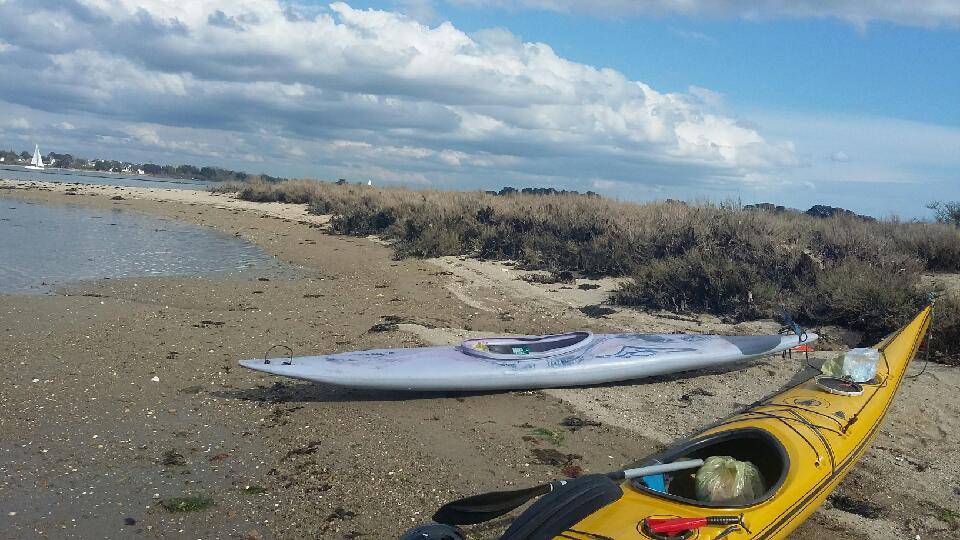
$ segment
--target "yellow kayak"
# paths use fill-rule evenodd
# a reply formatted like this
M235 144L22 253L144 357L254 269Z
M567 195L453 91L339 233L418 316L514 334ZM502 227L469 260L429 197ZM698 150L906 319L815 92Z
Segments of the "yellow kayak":
M663 483L652 488L638 478L621 482L617 500L605 504L563 531L548 531L534 525L518 537L586 540L663 538L730 539L782 539L801 524L826 498L869 447L931 322L930 306L906 326L875 346L881 351L876 378L861 385L862 393L842 391L838 394L826 391L813 378L765 399L641 463L647 465L726 455L755 465L763 477L762 495L741 505L715 504L695 500L693 475L688 471L667 474ZM549 493L517 519L514 525L558 522L557 493ZM661 534L648 528L659 520L676 520L680 518L703 518L711 515L711 521L685 533ZM546 508L553 518L540 518Z

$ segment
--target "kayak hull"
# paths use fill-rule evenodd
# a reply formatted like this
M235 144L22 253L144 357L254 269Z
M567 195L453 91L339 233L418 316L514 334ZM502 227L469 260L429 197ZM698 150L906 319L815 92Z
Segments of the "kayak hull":
M483 358L456 346L395 349L379 349L336 354L265 360L261 359L239 361L243 367L267 373L322 383L358 388L434 391L461 390L496 390L542 388L597 384L719 366L782 351L800 345L796 335L735 336L624 333L591 335L582 347L536 358ZM808 334L806 342L816 340L815 334Z
M683 486L693 480L679 476L669 478L664 492L651 489L637 479L623 482L621 499L597 510L562 534L553 533L546 537L582 540L600 538L634 539L647 538L639 526L645 518L655 516L697 517L706 516L741 516L749 531L740 527L722 538L734 540L786 538L823 502L867 450L879 430L883 418L930 323L930 307L902 329L876 346L883 351L876 380L863 384L864 392L857 396L842 396L825 392L811 379L769 397L658 454L641 461L640 465L726 454L756 464L765 480L767 491L762 498L740 505L708 503L696 500ZM698 539L713 540L724 531L725 527L704 527L698 531Z

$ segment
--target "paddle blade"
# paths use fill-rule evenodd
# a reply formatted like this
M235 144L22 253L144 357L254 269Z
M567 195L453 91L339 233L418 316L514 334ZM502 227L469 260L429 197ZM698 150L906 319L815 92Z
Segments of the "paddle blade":
M437 522L452 525L466 525L480 523L499 517L522 505L533 498L551 492L551 483L519 490L492 492L468 497L448 503L440 508L433 516L433 520Z

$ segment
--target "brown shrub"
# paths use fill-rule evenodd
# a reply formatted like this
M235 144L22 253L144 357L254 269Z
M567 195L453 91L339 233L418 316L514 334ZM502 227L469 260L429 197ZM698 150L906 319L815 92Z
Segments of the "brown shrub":
M798 289L800 302L796 309L801 318L819 324L834 324L863 331L868 341L874 341L906 322L923 306L923 295L917 289L919 277L918 265L904 268L847 257L816 274L810 282Z
M930 344L931 360L956 366L960 366L960 294L955 292L942 295L937 299L933 314L933 321L930 333Z

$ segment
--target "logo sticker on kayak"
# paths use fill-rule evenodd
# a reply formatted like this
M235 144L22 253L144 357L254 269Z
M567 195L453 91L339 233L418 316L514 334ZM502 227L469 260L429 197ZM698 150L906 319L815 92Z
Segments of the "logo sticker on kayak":
M597 356L597 358L612 358L627 359L648 357L661 354L691 352L695 352L699 349L688 347L651 347L629 346L623 346L615 353L607 355Z
M498 360L493 362L498 366L519 371L531 370L537 367L536 363L526 360L520 361Z
M585 359L581 354L576 356L569 356L547 359L546 362L546 366L552 368L564 367L581 363Z
M826 403L819 399L809 397L794 398L794 404L803 407L810 407L829 406L829 403Z

